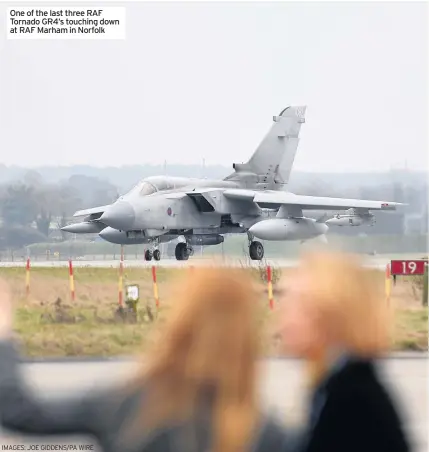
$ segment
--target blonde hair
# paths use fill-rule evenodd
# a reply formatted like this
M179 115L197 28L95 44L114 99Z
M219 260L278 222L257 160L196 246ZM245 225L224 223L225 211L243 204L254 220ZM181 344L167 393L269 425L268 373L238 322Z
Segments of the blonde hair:
M361 358L368 359L375 357L387 349L390 345L391 321L390 311L383 293L384 282L377 271L364 267L357 257L350 255L331 252L315 252L304 255L298 273L304 276L306 284L304 301L313 311L324 334L328 335L333 342L354 356ZM327 363L327 350L322 350L310 365L313 379L317 379L326 369Z
M213 390L212 409L214 452L238 452L245 451L257 418L256 385L256 364L259 342L255 312L257 304L257 292L252 290L252 281L248 273L241 270L208 268L193 270L176 288L177 295L173 301L172 311L160 340L148 358L148 366L142 370L136 381L136 385L145 385L148 389L148 395L141 409L140 426L150 430L173 422L186 420L192 416L206 389Z

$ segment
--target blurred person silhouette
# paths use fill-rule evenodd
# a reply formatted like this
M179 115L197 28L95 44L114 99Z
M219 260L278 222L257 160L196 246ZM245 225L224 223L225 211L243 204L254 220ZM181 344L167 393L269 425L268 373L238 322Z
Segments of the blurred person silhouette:
M296 450L306 452L408 452L410 448L395 404L377 372L375 359L390 348L391 313L374 270L363 267L356 257L338 253L318 251L305 254L300 265L294 272L288 282L284 281L279 319L280 323L279 330L285 352L305 359L308 363L310 388L309 419Z
M5 282L0 287L0 407L1 422L6 429L31 435L68 434L90 435L96 438L104 451L141 451L232 452L285 450L286 435L282 427L259 407L257 392L258 325L257 320L258 292L248 274L241 270L209 268L187 272L188 276L177 285L167 321L162 332L151 351L144 358L138 373L120 386L53 400L36 398L19 373L19 357L11 339L13 317L9 292Z

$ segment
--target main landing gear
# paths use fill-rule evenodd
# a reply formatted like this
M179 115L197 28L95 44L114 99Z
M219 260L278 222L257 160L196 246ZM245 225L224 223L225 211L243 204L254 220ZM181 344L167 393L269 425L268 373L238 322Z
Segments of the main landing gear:
M188 260L190 256L194 255L194 251L191 245L190 245L186 242L179 242L176 246L175 250L175 254L176 260Z
M253 236L249 233L248 232L249 248L249 256L251 260L257 260L259 261L263 259L264 255L264 248L262 244L258 241L253 241Z
M264 248L262 244L258 241L253 241L253 236L250 234L248 234L249 244L249 255L251 260L255 260L259 261L263 259L264 255ZM176 260L181 260L179 261L187 260L194 254L194 250L190 244L186 242L179 242L176 246L175 250L175 254Z

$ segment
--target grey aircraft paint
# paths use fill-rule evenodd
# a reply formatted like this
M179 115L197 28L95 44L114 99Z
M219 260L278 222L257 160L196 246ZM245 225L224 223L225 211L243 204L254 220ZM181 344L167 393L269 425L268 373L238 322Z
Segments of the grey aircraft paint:
M350 199L295 195L286 190L298 146L300 129L305 122L306 106L286 107L279 115L273 117L273 124L247 163L233 163L234 172L222 180L161 176L152 176L143 180L111 205L76 211L74 217L84 217L82 222L66 226L61 230L73 233L98 233L104 240L123 245L144 243L150 245L145 254L147 260L160 259L159 244L179 239L175 247L175 255L177 260L187 260L193 253L193 245L216 245L222 243L224 234L247 233L249 240L249 253L252 260L261 260L264 255L264 246L253 238L268 240L295 240L304 241L317 237L324 238L330 224L339 225L373 224L371 210L395 210L399 203ZM349 209L344 216L316 220L304 217L303 210L323 210L333 211Z

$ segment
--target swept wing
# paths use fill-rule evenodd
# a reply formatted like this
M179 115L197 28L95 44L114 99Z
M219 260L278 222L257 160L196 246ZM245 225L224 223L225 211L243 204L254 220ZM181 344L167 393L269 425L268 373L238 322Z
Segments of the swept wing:
M345 210L350 208L374 210L396 210L396 207L404 204L392 202L355 199L351 199L298 195L288 192L270 191L272 190L261 191L234 189L229 189L224 191L224 196L228 198L240 200L251 200L255 203L261 205L269 205L275 207L286 205L296 206L304 210Z

